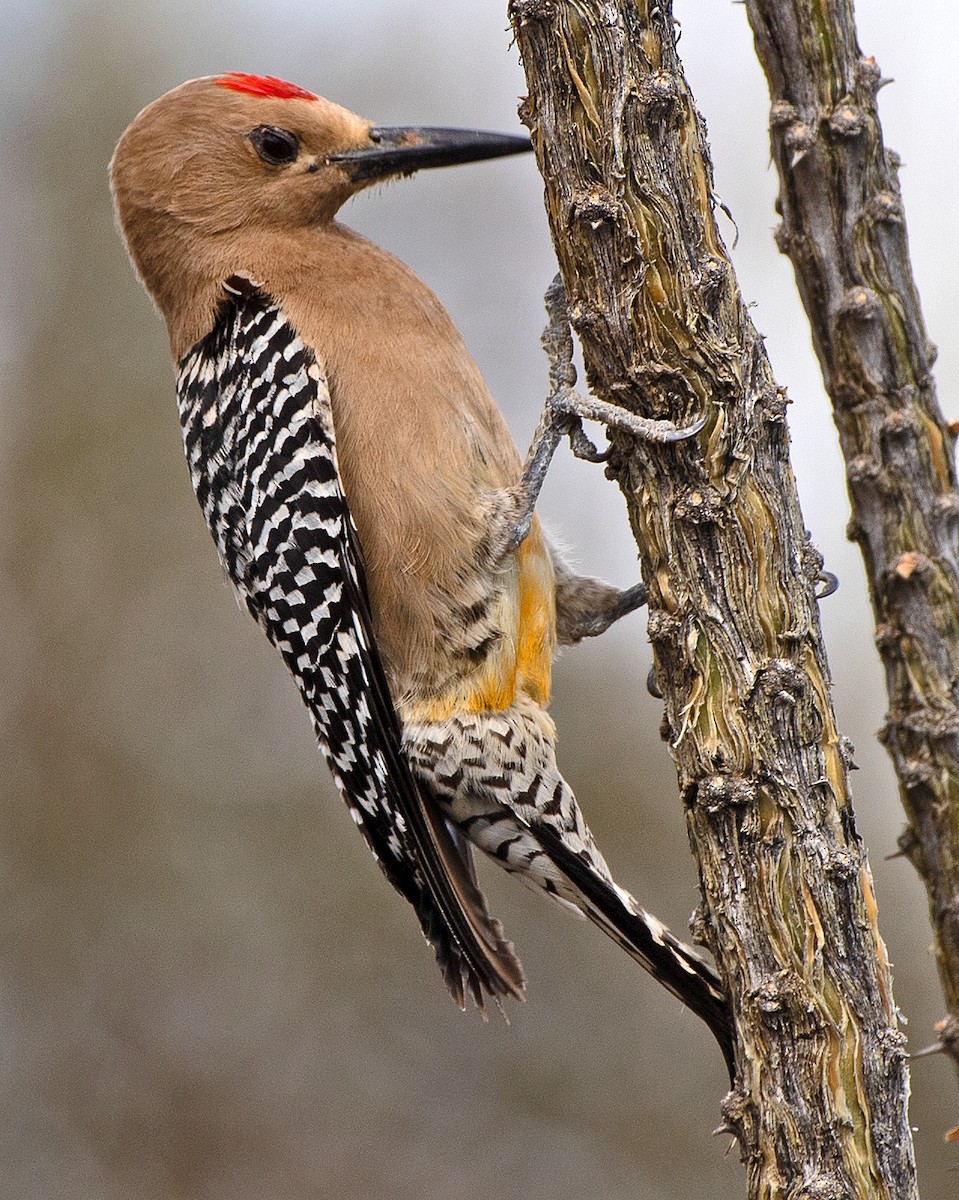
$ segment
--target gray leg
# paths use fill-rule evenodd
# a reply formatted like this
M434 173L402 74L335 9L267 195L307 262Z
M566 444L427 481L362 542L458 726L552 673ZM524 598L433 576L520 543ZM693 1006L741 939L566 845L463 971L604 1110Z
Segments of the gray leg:
M598 636L623 616L643 606L647 600L647 587L641 582L627 589L619 589L600 580L575 574L562 560L550 544L556 579L557 636L560 644L568 645L577 643L586 637Z
M542 339L549 361L550 392L537 430L527 456L520 488L524 501L518 513L509 548L516 549L528 534L535 505L551 460L560 441L568 436L574 454L589 461L603 461L606 456L598 452L582 429L582 419L596 420L609 428L620 429L647 440L668 443L684 440L695 435L705 425L705 417L689 426L681 427L669 421L644 418L597 399L574 392L576 372L572 362L573 344L566 313L566 299L561 277L556 275L545 296L548 320Z

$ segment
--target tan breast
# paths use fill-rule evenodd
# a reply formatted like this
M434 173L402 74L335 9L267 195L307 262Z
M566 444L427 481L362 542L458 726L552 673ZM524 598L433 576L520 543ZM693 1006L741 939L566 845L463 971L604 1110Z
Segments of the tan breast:
M537 529L519 554L496 566L489 561L488 543L491 503L499 491L519 481L522 463L507 427L451 319L431 291L397 259L339 225L318 232L314 261L304 262L295 279L264 279L305 341L315 348L330 380L341 477L364 550L377 636L397 702L406 710L428 708L433 715L458 707L504 707L519 686L533 691L540 704L549 696L549 667L555 647L552 565ZM495 645L483 642L490 628L500 632ZM481 663L476 653L487 644Z
M401 261L336 223L317 227L309 240L271 233L231 240L228 257L203 263L204 286L196 289L196 302L170 325L175 352L182 353L197 337L197 322L222 300L222 280L238 272L270 291L325 369L331 390L340 475L363 548L376 635L400 713L443 714L456 709L505 708L519 688L545 704L555 643L555 602L552 564L537 525L518 554L493 563L489 551L490 519L500 492L520 481L521 461L507 427L451 319L431 291Z

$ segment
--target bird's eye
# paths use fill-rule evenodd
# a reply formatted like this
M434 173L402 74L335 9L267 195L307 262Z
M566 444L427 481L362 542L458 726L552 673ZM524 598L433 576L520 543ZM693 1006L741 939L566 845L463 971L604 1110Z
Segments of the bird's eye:
M283 165L295 161L299 152L299 140L294 133L280 128L263 125L255 128L249 135L249 139L261 160L271 165Z

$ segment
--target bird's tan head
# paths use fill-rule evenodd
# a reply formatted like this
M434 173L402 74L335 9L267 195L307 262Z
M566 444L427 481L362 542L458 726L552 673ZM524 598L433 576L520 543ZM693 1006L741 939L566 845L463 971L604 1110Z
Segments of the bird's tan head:
M421 169L521 152L531 148L528 138L428 127L381 128L338 105L284 80L236 73L187 81L145 108L122 135L111 164L111 182L120 226L140 276L170 321L189 276L210 282L245 267L238 249L260 245L273 234L291 235L330 222L349 196L380 179Z
M110 170L120 222L128 236L136 233L137 218L169 218L209 237L246 227L293 226L329 219L358 187L344 166L330 162L332 155L372 148L372 123L325 99L280 80L235 74L191 80L150 104L133 120L118 144Z

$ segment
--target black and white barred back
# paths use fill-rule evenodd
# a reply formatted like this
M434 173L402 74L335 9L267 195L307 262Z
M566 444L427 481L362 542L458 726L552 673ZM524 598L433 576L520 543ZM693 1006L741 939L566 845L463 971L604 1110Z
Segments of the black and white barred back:
M553 724L541 707L521 701L503 713L467 714L434 724L400 726L375 645L360 546L339 478L329 391L320 365L269 297L245 280L231 279L216 326L180 363L178 393L185 448L196 493L231 580L295 677L335 780L374 854L393 885L412 903L456 1001L523 995L522 969L498 922L491 918L474 874L469 840L530 884L589 917L710 1026L733 1069L728 1010L716 974L615 883L555 762Z
M234 276L226 285L223 306L213 330L180 360L177 388L183 438L194 489L227 571L249 610L284 658L312 716L315 732L340 791L387 878L414 907L452 993L461 1006L468 992L482 1009L484 996L523 995L522 969L499 924L489 916L464 844L427 803L400 750L400 728L373 639L361 552L338 473L329 390L321 366L270 298L247 281Z

